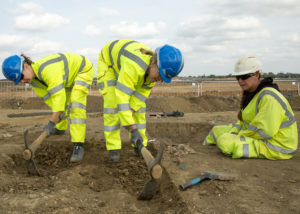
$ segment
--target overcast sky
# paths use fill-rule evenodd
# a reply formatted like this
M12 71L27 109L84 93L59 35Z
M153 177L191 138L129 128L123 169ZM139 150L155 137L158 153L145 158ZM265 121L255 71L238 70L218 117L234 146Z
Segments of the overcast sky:
M96 67L98 55L104 44L114 39L130 38L145 44L153 49L164 44L174 45L182 51L185 61L185 66L180 76L193 76L214 74L219 75L226 75L233 72L234 65L239 58L249 55L258 57L263 65L263 71L276 73L283 72L300 73L300 0L211 0L207 1L197 0L78 0L34 0L30 1L10 0L0 0L1 4L0 13L1 26L0 37L0 64L7 56L23 53L36 60L52 53L63 52L73 52L87 56ZM4 78L1 71L0 79Z

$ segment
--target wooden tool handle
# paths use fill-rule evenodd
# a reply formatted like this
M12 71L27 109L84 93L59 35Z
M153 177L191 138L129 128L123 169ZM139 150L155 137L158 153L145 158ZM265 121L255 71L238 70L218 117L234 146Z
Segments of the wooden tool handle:
M151 174L154 179L159 179L161 177L163 169L162 171L161 165L157 164L152 167ZM154 159L152 155L149 151L149 150L144 147L141 150L142 155L147 165L148 166L150 162L150 161Z
M24 150L23 154L23 158L26 160L30 160L43 141L47 136L48 135L48 131L46 130L44 131L43 131L41 135L26 149Z

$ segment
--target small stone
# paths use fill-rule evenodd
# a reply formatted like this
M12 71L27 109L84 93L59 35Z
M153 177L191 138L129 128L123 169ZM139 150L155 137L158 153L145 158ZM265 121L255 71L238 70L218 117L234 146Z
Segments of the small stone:
M4 136L2 137L8 138L14 136L12 134L6 133L2 135Z
M207 195L209 193L205 190L201 190L203 191L199 191L198 195Z
M38 195L36 194L30 194L29 193L28 198L33 199L38 197Z
M44 192L48 193L52 192L48 189L44 189Z

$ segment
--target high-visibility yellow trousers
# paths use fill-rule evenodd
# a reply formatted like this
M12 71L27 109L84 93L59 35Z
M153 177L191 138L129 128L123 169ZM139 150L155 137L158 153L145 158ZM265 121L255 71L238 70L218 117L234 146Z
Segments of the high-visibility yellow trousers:
M265 158L273 160L282 159L288 159L293 156L290 154L284 154L280 152L273 150L269 147L270 143L264 140L260 140L245 136L236 134L229 133L232 128L232 125L223 125L221 126L214 126L207 137L206 137L202 145L214 145L216 144L219 149L226 155L230 156L233 158Z
M118 114L118 109L116 101L115 89L115 85L110 86L107 82L107 80L103 80L100 82L104 84L104 88L98 91L103 95L104 105L104 115L103 113L104 121L104 134L106 142L106 146L107 150L116 150L121 149L122 146L120 134L120 126L121 128L120 120ZM146 135L146 129L145 125L140 127L140 124L146 124L146 116L145 112L141 113L133 112L133 118L141 135L143 138L143 142L144 146L147 146L148 137L147 139ZM129 133L129 139L130 137L130 131Z
M70 133L71 137L71 142L77 142L84 143L86 134L86 114L87 96L94 77L94 68L91 62L87 60L85 68L78 74L74 81L74 86L70 89L66 88L66 102L65 115L63 119L58 123L57 122L56 128L59 130L66 130L68 125L67 115L69 110Z

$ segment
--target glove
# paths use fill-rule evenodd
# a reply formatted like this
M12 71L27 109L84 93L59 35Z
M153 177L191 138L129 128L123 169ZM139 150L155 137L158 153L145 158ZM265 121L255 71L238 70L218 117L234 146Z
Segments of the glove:
M140 144L144 143L143 142L143 139L141 135L138 130L139 129L133 129L135 130L131 130L131 138L130 140L131 142L134 146L136 148L141 145L137 145Z
M47 125L43 128L43 132L44 131L46 130L48 133L47 137L48 136L53 135L54 134L56 130L55 129L55 123L51 121L49 121Z

